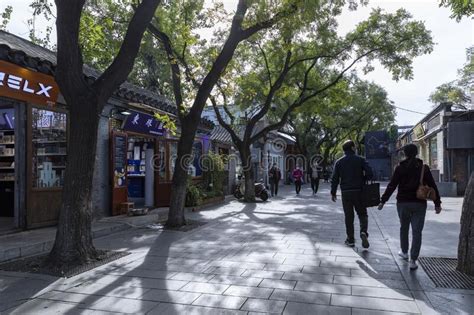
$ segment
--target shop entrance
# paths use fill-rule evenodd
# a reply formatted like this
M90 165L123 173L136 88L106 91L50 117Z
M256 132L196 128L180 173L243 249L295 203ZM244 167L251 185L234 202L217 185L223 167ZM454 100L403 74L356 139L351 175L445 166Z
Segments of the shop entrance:
M15 208L15 152L15 109L12 105L11 107L0 107L0 201L0 231L14 228Z
M127 181L128 201L133 202L135 207L154 207L154 171L153 164L155 140L147 137L128 134L127 159Z

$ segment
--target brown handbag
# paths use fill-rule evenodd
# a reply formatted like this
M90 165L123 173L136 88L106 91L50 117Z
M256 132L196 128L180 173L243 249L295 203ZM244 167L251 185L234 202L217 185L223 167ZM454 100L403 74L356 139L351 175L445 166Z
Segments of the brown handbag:
M423 181L425 165L423 163L420 179L420 184L416 192L416 197L421 200L432 200L432 201L436 200L437 196L436 197L436 192L432 187L425 185L424 185Z

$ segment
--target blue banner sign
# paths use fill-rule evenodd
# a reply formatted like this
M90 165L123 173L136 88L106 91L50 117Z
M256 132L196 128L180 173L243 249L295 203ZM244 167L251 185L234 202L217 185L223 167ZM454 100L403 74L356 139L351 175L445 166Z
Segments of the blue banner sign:
M123 130L144 134L152 135L157 136L162 136L165 132L165 128L163 127L163 123L151 115L134 111L130 111L131 113L124 122L123 126Z

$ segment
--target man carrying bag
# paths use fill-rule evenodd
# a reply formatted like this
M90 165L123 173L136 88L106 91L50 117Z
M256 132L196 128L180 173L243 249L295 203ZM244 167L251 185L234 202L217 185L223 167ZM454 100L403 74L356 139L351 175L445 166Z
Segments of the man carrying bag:
M347 237L345 244L350 247L354 247L355 243L354 232L354 209L358 216L360 223L360 234L363 248L369 248L368 233L368 220L367 209L362 196L362 190L365 182L373 177L372 170L364 158L356 154L355 143L351 140L347 140L342 147L345 155L336 162L333 173L331 190L332 200L335 203L337 199L337 190L339 183L341 187L343 208L344 209L346 230Z

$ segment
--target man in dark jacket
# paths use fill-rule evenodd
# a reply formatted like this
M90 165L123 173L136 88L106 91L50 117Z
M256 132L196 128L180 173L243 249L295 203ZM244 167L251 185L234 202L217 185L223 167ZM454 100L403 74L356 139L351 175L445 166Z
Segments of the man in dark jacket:
M271 195L272 197L277 195L278 193L278 189L279 183L281 179L281 172L276 163L273 163L273 165L269 172L269 178L271 190Z
M354 232L354 209L359 217L360 225L360 235L363 247L367 249L370 245L368 241L368 220L367 209L363 204L361 196L362 187L365 181L371 179L373 175L372 171L366 160L362 157L356 155L354 142L348 139L343 145L344 157L340 158L335 164L333 172L331 192L333 202L336 202L337 198L336 195L338 186L340 183L342 195L342 200L345 217L345 221L347 238L345 242L346 245L352 247L355 245Z

